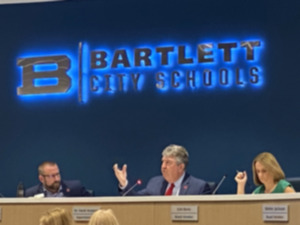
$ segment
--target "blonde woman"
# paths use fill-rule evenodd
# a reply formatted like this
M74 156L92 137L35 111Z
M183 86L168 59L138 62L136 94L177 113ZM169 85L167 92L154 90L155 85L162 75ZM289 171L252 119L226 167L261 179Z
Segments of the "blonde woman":
M71 216L70 212L62 208L56 208L50 210L44 215L40 218L40 225L73 225L72 217Z
M119 225L119 224L112 210L110 209L104 210L100 209L93 213L93 215L91 217L88 225Z
M268 152L263 152L256 156L253 161L252 166L253 177L254 183L258 186L253 192L254 194L267 193L294 193L295 191L292 186L289 182L285 180L285 175L274 155ZM247 175L246 170L242 172L238 172L234 180L237 182L237 194L245 194L245 187L247 180Z

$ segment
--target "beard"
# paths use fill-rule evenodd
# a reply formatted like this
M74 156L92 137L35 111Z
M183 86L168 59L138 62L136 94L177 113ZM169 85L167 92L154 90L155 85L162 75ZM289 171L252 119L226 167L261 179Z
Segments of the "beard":
M60 181L56 181L50 185L47 185L46 183L45 187L47 190L53 193L54 193L58 192L60 185Z

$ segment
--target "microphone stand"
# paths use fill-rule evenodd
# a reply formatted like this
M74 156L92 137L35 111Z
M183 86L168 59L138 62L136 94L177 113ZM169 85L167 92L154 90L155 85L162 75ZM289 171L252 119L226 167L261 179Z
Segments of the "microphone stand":
M213 196L222 184L226 178L228 176L224 175L216 187L212 193Z
M124 193L123 194L122 196L125 196L138 185L141 185L142 184L141 180L137 180L135 184L131 187Z

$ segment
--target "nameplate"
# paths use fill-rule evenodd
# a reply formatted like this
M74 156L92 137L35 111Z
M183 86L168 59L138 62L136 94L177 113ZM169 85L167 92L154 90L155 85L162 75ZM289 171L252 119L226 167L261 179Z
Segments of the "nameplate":
M90 206L86 207L78 206L74 206L72 210L72 214L74 221L89 221L90 218L94 212L100 209L100 207L98 206Z
M288 220L288 205L263 205L262 208L263 217L263 221L271 221L275 222L279 221L283 222L283 221L287 222Z
M192 206L182 205L179 206L173 205L171 207L171 217L172 221L198 221L198 206L196 205Z

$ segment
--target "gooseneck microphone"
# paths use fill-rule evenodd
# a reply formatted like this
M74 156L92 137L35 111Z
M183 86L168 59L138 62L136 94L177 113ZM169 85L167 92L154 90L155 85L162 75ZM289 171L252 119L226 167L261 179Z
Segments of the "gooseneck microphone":
M212 193L212 195L214 195L220 187L226 178L228 176L225 174L220 181Z
M137 186L142 184L142 183L141 179L138 179L135 184L126 191L122 196L125 196L132 190Z

